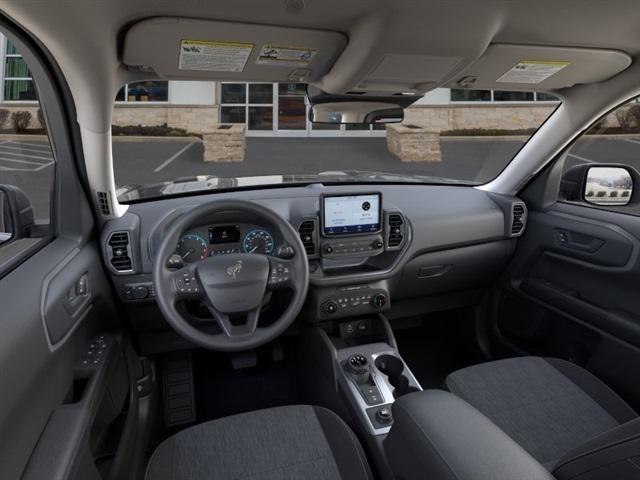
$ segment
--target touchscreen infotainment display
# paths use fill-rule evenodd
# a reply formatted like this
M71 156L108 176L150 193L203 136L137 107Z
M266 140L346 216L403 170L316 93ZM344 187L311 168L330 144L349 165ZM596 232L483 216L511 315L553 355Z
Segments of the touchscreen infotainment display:
M374 233L380 231L381 227L381 196L379 193L367 194L343 196L323 196L323 235L330 235L353 234L362 233Z

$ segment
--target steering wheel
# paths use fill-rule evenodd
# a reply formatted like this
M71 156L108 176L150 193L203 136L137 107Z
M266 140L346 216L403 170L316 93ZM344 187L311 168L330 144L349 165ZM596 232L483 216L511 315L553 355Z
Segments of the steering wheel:
M254 348L268 342L283 333L295 319L303 306L307 294L309 279L309 270L304 247L297 233L290 223L272 210L252 202L241 200L218 200L197 207L178 217L169 225L153 261L153 281L157 304L169 324L184 338L204 348L222 351L239 351ZM258 254L240 253L216 256L197 261L176 270L168 268L168 261L183 233L203 218L230 211L248 214L265 221L280 231L282 238L293 251L288 259ZM177 310L177 303L183 300L199 300L204 303L221 329L221 333L215 334L206 333L193 326ZM259 327L258 322L266 294L279 289L289 289L293 291L291 300L279 319L267 326Z

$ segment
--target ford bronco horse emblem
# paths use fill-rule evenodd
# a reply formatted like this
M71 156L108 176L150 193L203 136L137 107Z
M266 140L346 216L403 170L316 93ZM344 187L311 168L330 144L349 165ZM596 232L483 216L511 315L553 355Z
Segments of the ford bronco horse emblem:
M237 276L241 271L243 267L243 263L242 260L238 260L237 262L230 266L226 269L226 274L230 277L234 279L236 279Z

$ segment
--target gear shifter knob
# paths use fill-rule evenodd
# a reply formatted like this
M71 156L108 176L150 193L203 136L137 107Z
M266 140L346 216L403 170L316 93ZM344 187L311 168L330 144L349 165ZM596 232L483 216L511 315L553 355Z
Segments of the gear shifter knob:
M348 357L345 363L345 368L351 375L358 384L365 384L369 380L370 374L369 364L367 359L364 355L360 354L355 354Z

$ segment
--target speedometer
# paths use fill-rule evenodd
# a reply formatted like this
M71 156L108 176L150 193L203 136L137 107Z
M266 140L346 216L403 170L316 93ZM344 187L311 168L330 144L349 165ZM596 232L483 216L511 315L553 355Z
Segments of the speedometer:
M274 246L274 240L272 236L268 231L261 229L257 229L251 231L246 234L243 240L243 250L247 253L255 253L269 255L273 254Z
M192 262L199 260L206 259L208 256L208 246L206 241L201 236L193 234L189 234L183 236L178 243L176 250L176 254L180 256L184 262Z

